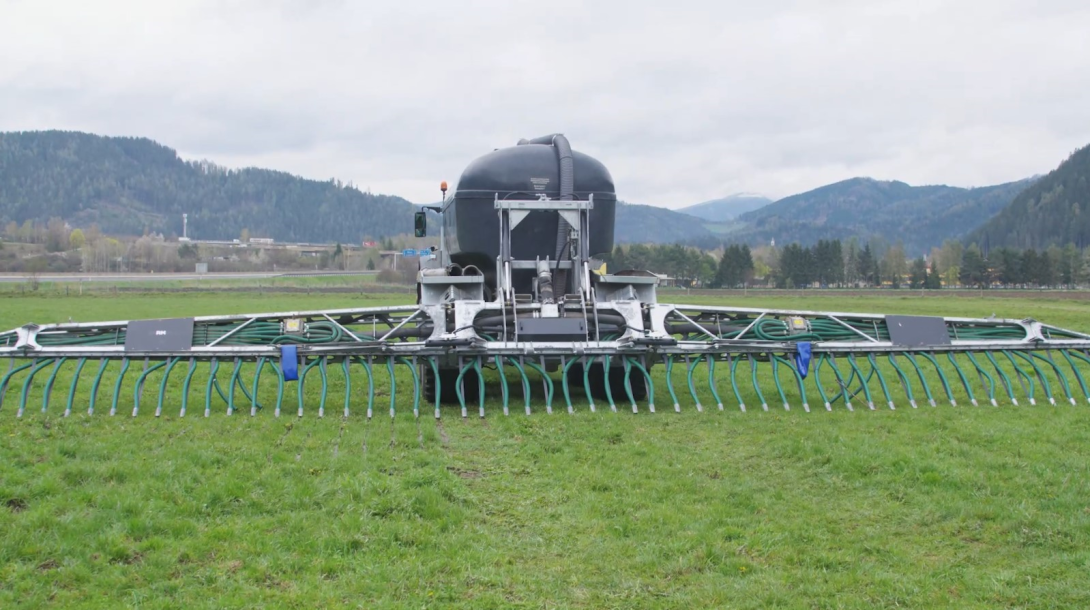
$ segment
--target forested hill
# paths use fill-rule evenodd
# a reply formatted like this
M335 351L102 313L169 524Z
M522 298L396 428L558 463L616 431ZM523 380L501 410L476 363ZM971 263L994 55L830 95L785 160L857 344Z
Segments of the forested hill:
M676 211L712 222L724 222L732 220L741 214L755 210L773 203L771 199L758 194L744 193L737 193L722 198L704 202L679 209Z
M1041 249L1050 246L1072 243L1081 248L1090 245L1090 145L1078 150L1054 170L1020 193L1010 204L987 223L971 235L970 239L988 248L1004 247Z
M970 189L947 186L911 186L901 181L880 181L867 178L853 178L779 200L767 206L742 215L726 238L751 243L766 243L772 239L784 244L797 241L805 245L821 240L855 236L865 239L880 236L890 241L902 240L909 253L924 252L948 239L961 238L982 224L1011 202L1031 182L1023 181Z
M616 208L615 241L622 243L643 243L666 244L682 243L711 248L718 246L720 240L705 227L702 219L676 211L649 205L632 204L621 201Z
M399 197L368 194L334 181L319 182L265 169L229 170L207 162L182 161L174 150L145 138L106 137L74 132L49 131L0 133L0 218L2 224L59 217L77 227L97 223L105 233L136 235L149 231L180 235L182 231L182 213L189 213L189 235L205 239L232 239L248 228L250 235L287 241L356 243L365 236L378 237L411 231L412 205Z

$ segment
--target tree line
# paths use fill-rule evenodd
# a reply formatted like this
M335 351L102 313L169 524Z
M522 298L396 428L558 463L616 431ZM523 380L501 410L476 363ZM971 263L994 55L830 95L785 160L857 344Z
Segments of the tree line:
M1039 250L1033 249L997 248L985 253L977 244L967 246L951 239L925 255L909 259L901 243L888 244L880 240L862 243L853 238L848 240L819 240L813 247L792 243L780 248L770 246L754 248L744 244L730 244L713 253L681 245L618 245L605 258L609 272L629 269L646 270L665 276L682 286L717 288L738 288L754 286L784 288L825 287L836 288L881 287L921 289L939 289L944 287L1069 288L1090 283L1090 249L1081 251L1072 244Z

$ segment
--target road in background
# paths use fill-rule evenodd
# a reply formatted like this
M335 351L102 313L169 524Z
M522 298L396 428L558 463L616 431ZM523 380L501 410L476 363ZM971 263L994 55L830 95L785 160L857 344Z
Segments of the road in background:
M198 274L194 273L127 273L105 274L56 274L42 273L37 275L38 282L126 282L137 281L141 282L152 281L217 280L260 279L294 277L358 276L375 275L378 271L319 272L235 272ZM0 274L0 282L25 282L32 276L25 274Z

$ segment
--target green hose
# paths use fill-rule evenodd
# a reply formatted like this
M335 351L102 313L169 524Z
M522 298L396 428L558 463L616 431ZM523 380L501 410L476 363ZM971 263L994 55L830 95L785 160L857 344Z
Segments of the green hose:
M346 357L342 359L342 366L345 383L344 418L348 418L350 411L351 388L350 365L350 358L346 356ZM255 390L255 397L256 395L256 388Z
M872 370L872 372L877 378L887 403L891 410L896 408L895 407L884 376L877 364L876 359L873 353L868 353L867 358Z
M1008 376L1002 369L991 352L984 352L989 361L999 376L1003 383L1003 386L1007 393L1009 398L1015 406L1018 404L1017 399L1014 394L1012 384Z
M1003 350L1002 352L1015 370L1021 385L1023 386L1023 391L1027 392L1029 403L1035 405L1035 386L1033 378L1023 370L1017 363L1009 350ZM1028 383L1028 391L1026 386Z
M674 357L672 354L664 356L665 365L666 369L665 373L668 391L674 404L675 411L680 413L680 405L673 386L672 379L672 368L674 364Z
M235 365L229 380L228 397L227 401L228 405L227 415L232 415L235 409L234 408L235 386L239 384L240 380L240 375L242 363L241 359L235 358Z
M524 397L524 408L527 415L531 414L531 396L529 379L523 366L520 361L512 357L508 357L508 361L514 366L519 373L521 379ZM590 406L593 412L593 402Z
M463 383L465 373L469 371L472 367L473 362L472 360L462 365L460 363L460 368L459 373L455 381L456 387L456 392L460 405L463 419L468 416L467 406L465 400L465 395Z
M305 379L308 372L319 363L323 359L319 357L306 364L299 373L297 384L297 390L298 406L297 417L302 417L304 410L304 391Z
M688 356L686 356L687 370L687 378L688 386L698 412L702 412L702 407L695 387L694 378L694 372L696 367L700 363L701 359L697 358L690 361Z
M936 371L942 386L952 406L956 406L956 400L953 395L947 379L937 360L936 360L932 354L926 352L922 352L921 355L930 362L931 362Z
M570 394L568 375L570 367L577 361L576 357L566 361L562 358L563 363L562 370L562 388L569 413L573 413L573 406ZM507 382L501 366L499 357L497 357L497 366L500 373L503 384L504 392L503 391L504 410L505 416L507 413Z
M148 368L139 376L135 385L134 396L134 406L132 414L133 418L137 416L139 409L141 395L144 382L151 373L165 366L169 362L165 360Z
M169 360L160 383L160 387L159 389L155 417L160 417L164 400L167 383L171 372L173 368L180 359L180 357L176 357Z
M115 414L125 374L129 368L130 362L128 358L123 358L120 372L115 384L110 413L111 417Z
M824 406L827 411L831 411L831 404L825 391L820 379L821 367L825 364L826 358L826 354L823 353L818 356L814 367L813 376L814 382Z
M865 379L854 358L853 353L848 353L847 358L849 365L853 372L853 376L857 375L861 381L862 390L870 410L875 410L874 404L868 384L869 376ZM849 386L851 382L849 379Z
M433 377L435 385L434 391L435 395L435 418L440 420L441 383L438 365L437 358L433 357L429 357L428 360L433 372Z
M953 352L947 352L948 359L953 365L956 372L966 391L971 403L975 406L978 404L966 377L955 357Z
M80 358L75 369L70 387L64 416L66 417L70 415L74 402L76 389L81 372L86 362L86 358Z
M744 413L746 410L745 405L740 393L739 387L736 381L736 371L738 363L741 361L741 358L736 359L732 359L729 353L727 354L729 366L731 387L739 404L740 410Z
M209 378L206 387L205 399L206 398L204 415L206 418L210 416L212 399L212 391L214 384L218 387L216 376L219 365L218 359L212 357L210 364L210 369Z
M546 408L548 413L551 413L551 407L554 391L553 381L542 367L531 361L526 364L543 376L546 386ZM481 409L483 418L483 388L482 386L481 397ZM479 361L478 362L478 374L483 387L483 376L480 376ZM609 386L607 378L607 393Z
M496 355L494 359L497 371L500 377L501 383L502 409L505 416L509 414L509 390L507 377L502 364L503 356ZM569 393L566 375L570 362L563 367L564 376L563 385L569 413L573 412L572 404Z
M903 352L903 354L913 367L922 386L929 403L933 407L937 406L922 369L916 361L912 353L908 352Z
M850 411L854 411L851 402L852 395L849 392L849 386L844 381L835 360L835 356L829 356L830 367L833 371L838 384L841 389L839 393L827 402L834 403L838 398L843 397L846 408Z
M1051 358L1052 357L1046 358L1035 352L1030 352L1031 355L1036 358L1048 363L1052 368L1056 376L1060 383L1065 395L1070 403L1074 405L1076 401L1071 393L1067 379L1059 368Z
M785 410L791 410L784 391L779 376L778 366L780 361L780 358L774 354L769 354L770 360L772 367L772 373L774 384L784 406Z
M252 386L251 405L251 417L256 415L259 406L257 401L259 388L259 381L263 370L267 360L265 357L260 357L257 361L254 374L254 378Z
M994 379L989 372L982 368L975 358L972 352L966 352L966 354L971 363L977 371L979 376L983 382L986 378L987 383L986 387L989 401L994 406L998 406L995 396L995 389L996 385Z
M328 390L327 361L327 357L323 356L318 359L319 363L319 370L321 382L321 390L319 406L319 418L324 417L324 408L327 400Z
M34 362L34 366L23 384L20 402L20 406L18 410L17 417L22 417L25 409L31 383L36 374L52 362L48 359L44 359L39 363L36 359Z
M100 366L92 386L91 391L89 404L88 415L93 415L99 386L101 381L110 361L104 358L100 360Z
M56 360L53 371L51 373L47 381L43 394L43 400L42 413L46 413L49 402L51 392L60 369L67 360L67 357L63 357Z
M910 404L913 408L917 408L910 383L907 377L895 359L893 351L887 354L888 359L898 376L905 391Z
M375 393L375 387L372 366L371 367L370 357L365 358L357 357L356 359L364 369L366 373L368 381L368 396L367 411L366 415L368 420L372 419ZM439 399L438 372L436 369L437 390L436 408L438 412Z
M633 366L637 368L643 375L647 385L647 393L649 412L654 413L655 412L654 401L654 386L652 378L643 363L637 360L633 356Z
M634 396L631 384L631 364L628 356L621 356L622 360L623 374L623 384L627 397L632 405L633 413L638 413L638 408Z
M772 357L781 359L781 363L788 367L792 372L796 381L802 402L803 407L805 412L809 412L809 407L808 400L806 395L804 381L799 371L788 359L773 355L775 356Z
M414 417L419 418L420 390L419 378L416 365L404 357L400 357L396 360L409 367L413 378L413 409Z
M391 357L387 357L387 369L390 381L390 404L389 409L391 418L395 418L396 390L396 379L394 367L394 359Z
M1061 351L1067 360L1079 383L1081 388L1086 396L1089 403L1090 401L1090 392L1088 389L1083 377L1071 357L1068 350L1061 350ZM1086 362L1090 362L1085 356L1078 352L1074 352L1074 355L1078 358Z
M1051 405L1055 405L1055 400L1052 394L1050 385L1047 379L1031 357L1020 351L1014 351L1013 353L1028 362L1036 375Z
M757 378L757 369L756 362L752 354L748 354L751 371L751 380L756 393L761 403L762 409L767 412L768 410L768 406L759 385Z
M610 382L610 367L611 357L608 355L604 355L603 358L604 388L611 411L616 412L617 410L612 393L612 385Z

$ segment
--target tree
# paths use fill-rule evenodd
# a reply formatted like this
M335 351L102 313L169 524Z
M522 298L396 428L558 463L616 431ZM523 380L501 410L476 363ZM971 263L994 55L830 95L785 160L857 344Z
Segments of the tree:
M994 262L995 279L1004 285L1010 286L1019 284L1023 282L1022 263L1022 256L1020 251L1009 248L999 248L992 251L991 257Z
M913 289L921 289L926 287L928 276L926 264L925 260L921 256L913 261L910 272L910 287Z
M714 283L717 287L732 288L748 283L753 278L754 265L751 253L747 245L741 245L733 244L725 249L715 275Z
M191 260L195 260L199 258L199 249L197 244L187 243L183 243L177 250L177 254L180 259Z
M60 218L54 217L49 219L46 226L45 240L47 252L59 252L65 250L68 245L69 234L66 227L66 223Z
M898 241L895 245L891 246L886 252L881 265L883 276L889 279L893 288L899 288L901 283L908 271L905 252L902 244Z
M1028 248L1022 252L1021 263L1021 275L1024 282L1028 284L1032 284L1037 286L1041 285L1040 273L1041 269L1037 252L1033 248Z
M370 271L374 271L376 267L375 264L373 256L372 258L368 258L367 264L366 265L366 269Z
M85 234L86 242L87 244L96 245L102 237L102 233L100 228L97 223L92 223Z
M939 250L936 257L934 257L938 264L938 268L944 273L954 267L961 268L964 248L961 242L953 240L946 240ZM954 274L955 279L949 283L956 283L956 274Z
M1073 287L1077 282L1081 274L1082 259L1077 249L1074 244L1069 243L1062 249L1057 252L1059 275L1060 282L1066 287Z
M813 256L811 250L803 247L797 243L791 243L784 247L780 260L780 267L777 286L789 288L809 286L814 281L813 264Z
M925 282L924 288L929 289L941 289L942 285L939 274L936 270L932 270L927 274Z
M839 240L819 240L813 249L812 253L815 279L823 285L839 284L844 278L844 268L843 249Z
M875 285L879 283L878 263L874 255L868 242L859 254L858 263L858 277L864 284Z
M980 287L986 287L989 282L987 263L982 254L979 248L976 244L972 244L963 252L962 263L959 278L962 284Z
M248 243L250 239L250 232L248 228L242 228L240 234L239 241L242 243Z
M77 228L72 230L69 236L69 243L70 249L80 249L85 245L86 241L83 233L81 229Z

